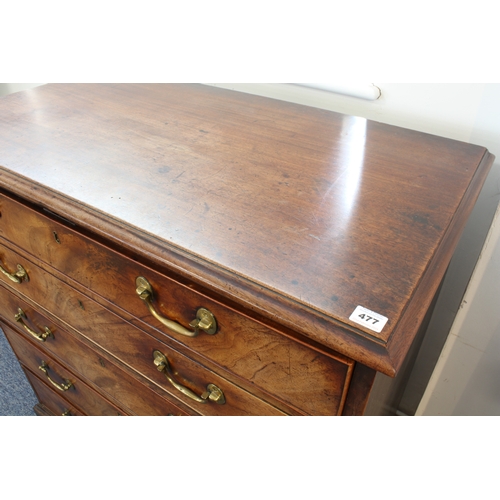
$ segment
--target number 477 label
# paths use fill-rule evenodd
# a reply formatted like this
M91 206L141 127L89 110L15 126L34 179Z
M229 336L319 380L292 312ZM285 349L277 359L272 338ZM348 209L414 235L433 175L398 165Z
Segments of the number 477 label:
M356 308L349 318L350 320L367 328L376 332L381 332L388 320L388 318L361 306L357 306Z

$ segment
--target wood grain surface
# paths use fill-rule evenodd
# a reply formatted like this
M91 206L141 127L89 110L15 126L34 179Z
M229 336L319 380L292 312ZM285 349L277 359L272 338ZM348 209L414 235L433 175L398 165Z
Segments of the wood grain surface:
M164 265L268 319L389 375L394 375L401 364L443 276L457 241L494 158L484 148L328 111L200 85L146 84L74 84L44 86L0 99L0 185L24 197L35 191L42 204L149 259ZM389 319L381 333L348 320L358 304Z

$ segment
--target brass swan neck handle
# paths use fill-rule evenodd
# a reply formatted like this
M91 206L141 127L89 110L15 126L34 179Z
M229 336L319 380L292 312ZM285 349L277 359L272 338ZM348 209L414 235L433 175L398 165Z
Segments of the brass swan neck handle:
M136 278L136 292L140 299L145 302L151 314L160 322L169 329L178 334L189 337L196 337L202 331L210 335L217 333L217 323L213 314L205 308L201 308L197 310L196 318L189 323L192 330L185 328L181 325L159 314L156 310L152 302L154 297L152 286L146 278L141 276Z
M174 374L167 358L162 352L155 350L153 353L153 362L157 369L162 372L173 387L191 399L199 403L206 403L211 401L222 406L226 402L224 394L222 390L213 384L207 384L207 390L200 396L199 396L188 388L180 384L173 378Z
M0 272L4 274L6 276L12 281L16 283L20 283L23 281L29 281L28 273L26 271L22 265L18 264L17 265L17 270L14 274L9 272L0 264Z

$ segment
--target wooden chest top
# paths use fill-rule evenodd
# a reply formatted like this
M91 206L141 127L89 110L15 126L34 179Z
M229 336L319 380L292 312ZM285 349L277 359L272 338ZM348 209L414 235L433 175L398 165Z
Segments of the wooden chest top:
M201 85L181 84L51 84L0 99L0 186L28 199L35 191L38 203L117 245L200 284L222 300L229 300L249 311L391 376L398 370L437 289L494 157L484 148L337 113ZM369 313L352 317L358 305L377 314L368 320ZM378 325L388 320L379 332Z

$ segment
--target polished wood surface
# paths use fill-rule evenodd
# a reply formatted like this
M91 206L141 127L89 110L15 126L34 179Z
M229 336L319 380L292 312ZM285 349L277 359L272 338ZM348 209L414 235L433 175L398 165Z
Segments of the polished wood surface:
M398 369L430 301L426 298L436 290L450 256L466 215L470 210L492 159L484 148L330 112L204 86L202 85L49 85L7 97L0 113L1 166L30 179L46 192L44 202L59 209L62 198L67 204L65 216L71 219L92 211L94 225L113 239L123 238L123 225L135 236L134 247L158 260L171 259L182 274L199 275L201 268L206 285L270 318L276 317L302 334L391 375ZM390 319L379 334L351 322L348 318L359 304ZM16 189L26 196L32 188L19 178ZM425 297L418 291L422 281L426 283Z
M41 403L34 407L34 411L40 416L82 416L83 414L61 396L47 386L44 382L40 381L37 377L28 370L25 369L25 373L37 396Z
M46 319L66 334L64 344L36 346L110 402L134 414L172 414L238 415L361 414L367 406L377 372L393 377L408 368L410 350L433 302L463 228L494 159L485 148L336 113L200 85L183 84L47 85L0 99L0 264L9 271L0 274L0 292L7 294L0 313L21 341L16 353L25 364L30 356L22 347L27 335L11 316L18 298L31 308L36 323ZM144 275L154 288L153 306L158 313L188 329L199 307L208 308L217 318L217 334L184 337L160 324L137 294L135 279ZM155 349L165 352L178 383L198 393L210 382L224 389L226 404L198 403L170 383L152 360ZM380 331L349 319L359 305L388 319ZM31 280L16 283L8 275L21 263ZM114 366L116 373L103 377L107 366ZM93 414L91 406L82 403L81 412ZM400 391L393 386L385 395Z
M131 364L130 356L135 355L145 342L145 334L129 325L125 326L118 318L109 312L110 307L124 319L142 328L148 328L153 336L177 349L182 345L186 347L190 356L202 355L201 362L211 361L250 381L254 385L305 411L320 414L334 414L341 412L346 389L349 384L354 362L340 355L306 347L282 334L184 286L80 234L74 229L36 212L1 194L0 201L5 210L0 227L0 235L22 248L61 273L60 278L71 278L83 286L84 293L92 292L104 308L53 277L51 267L48 272L5 246L0 237L0 259L14 267L19 263L26 269L31 279L14 287L49 311L55 311L80 332L116 355L129 345L129 353L123 352L122 359ZM147 276L155 290L155 305L161 313L188 328L198 307L204 306L214 313L218 324L218 333L214 336L202 334L195 338L184 337L168 330L153 317L137 294L135 280L137 276ZM115 343L125 331L129 339L127 344ZM8 286L10 280L0 274L0 279ZM58 290L48 295L45 290ZM151 368L148 355L146 368ZM55 239L54 232L58 235L58 243Z
M51 410L43 404L37 404L33 409L36 415L41 416L60 416L59 412L56 413L55 411ZM63 410L66 411L66 409Z
M36 344L36 347L42 350L47 360L63 363L69 369L93 388L100 391L103 397L115 405L123 407L123 412L134 415L185 415L193 413L177 401L166 394L160 389L146 386L134 377L134 373L111 357L104 351L99 351L83 337L72 335L67 326L56 317L48 318L49 314L42 315L39 311L40 307L10 292L0 285L0 315L8 322L9 328L3 328L10 333L10 337L16 336ZM14 319L15 314L20 306L26 314L25 323L34 331L42 331L47 325L53 334L43 342L35 341ZM27 363L23 351L15 350L23 365ZM100 328L107 332L106 327L90 322L87 328ZM58 307L54 311L61 311Z
M20 336L12 329L2 324L2 328L13 349L16 353L23 361L23 365L27 369L39 379L46 383L49 378L39 368L43 362L47 362L47 367L48 375L54 383L60 386L65 385L68 381L72 384L69 389L63 391L54 386L49 380L47 386L73 405L78 408L83 407L93 415L110 416L124 415L125 414L104 398L100 396L83 382L77 379L74 374L65 367L56 361L47 357L43 351Z

